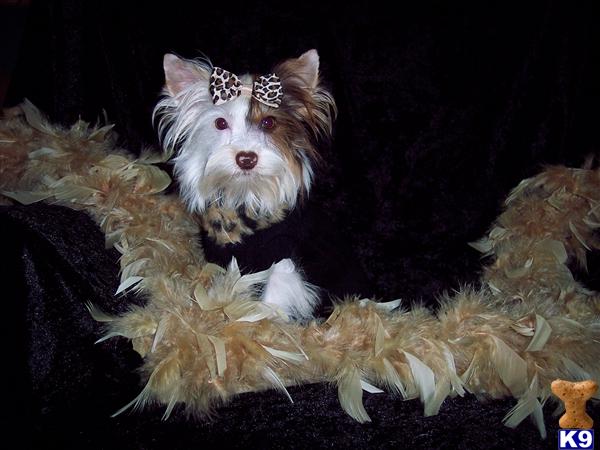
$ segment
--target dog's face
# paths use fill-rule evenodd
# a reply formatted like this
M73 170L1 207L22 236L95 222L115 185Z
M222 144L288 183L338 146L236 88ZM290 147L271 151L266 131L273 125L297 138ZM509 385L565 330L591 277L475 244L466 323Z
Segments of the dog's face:
M282 91L281 103L276 107L266 105L249 94L236 96L222 104L215 104L216 98L210 87L213 68L207 60L184 60L170 54L164 56L165 84L164 97L155 108L155 115L159 117L159 132L166 151L176 150L174 164L183 197L191 212L202 212L211 204L234 209L242 208L258 216L268 216L281 210L293 208L298 198L309 191L313 176L313 164L318 158L316 146L321 139L330 137L335 105L331 96L319 83L319 58L316 50L310 50L298 58L285 61L275 66L272 71L279 77ZM246 93L252 90L256 76L244 75L239 78Z

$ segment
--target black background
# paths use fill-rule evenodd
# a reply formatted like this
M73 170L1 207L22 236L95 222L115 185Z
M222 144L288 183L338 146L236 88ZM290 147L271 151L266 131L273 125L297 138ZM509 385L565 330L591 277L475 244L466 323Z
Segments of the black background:
M437 294L477 280L482 265L478 254L466 244L480 237L501 210L503 198L521 179L535 174L546 164L581 165L586 155L598 153L600 54L597 1L447 2L332 4L325 2L157 2L56 1L32 1L6 103L15 104L27 97L54 120L68 125L80 117L93 122L105 112L129 150L157 145L150 116L163 82L162 55L170 50L188 58L204 53L216 64L238 73L267 71L273 63L315 47L320 52L322 75L332 90L340 109L332 148L323 150L327 163L318 174L312 200L328 211L322 222L333 225L353 251L371 283L367 293L389 301L398 297L435 306ZM113 448L113 438L144 449L168 444L175 429L184 435L182 442L237 443L258 446L355 446L391 447L412 442L416 447L477 446L492 448L555 445L554 436L541 445L529 421L512 434L498 423L510 404L447 403L438 417L424 420L415 403L368 400L378 425L361 428L341 415L331 388L295 388L300 405L286 405L273 393L245 397L224 410L221 420L192 432L184 419L165 425L157 422L159 413L150 414L148 426L123 418L127 431L116 431L100 411L95 419L104 426L103 446ZM48 416L42 421L36 436L47 436L48 430L64 419L66 413L45 397ZM74 418L82 442L93 442L93 428ZM462 417L481 419L472 435ZM123 380L113 379L102 389L121 387ZM136 388L113 396L133 398ZM72 438L64 428L57 440ZM113 397L106 410L119 408ZM229 420L240 426L227 433ZM331 421L317 418L325 409ZM407 432L412 437L406 442L397 439ZM82 408L93 400L74 402ZM42 208L39 217L53 216ZM87 324L80 333L91 333Z

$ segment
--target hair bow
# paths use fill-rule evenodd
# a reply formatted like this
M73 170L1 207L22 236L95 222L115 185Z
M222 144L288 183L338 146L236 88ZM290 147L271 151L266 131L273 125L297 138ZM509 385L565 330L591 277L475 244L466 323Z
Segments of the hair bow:
M252 88L243 84L236 75L219 67L215 67L212 72L210 78L209 90L212 97L213 104L220 105L238 97L243 93L249 94L258 101L270 107L278 108L281 103L283 95L281 83L279 77L273 73L258 77L254 82Z

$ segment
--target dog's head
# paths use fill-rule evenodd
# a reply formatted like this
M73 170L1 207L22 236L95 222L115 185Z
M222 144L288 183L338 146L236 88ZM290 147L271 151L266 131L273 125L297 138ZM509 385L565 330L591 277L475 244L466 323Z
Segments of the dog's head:
M310 191L313 175L313 164L318 160L317 145L320 140L330 138L333 118L336 110L333 98L322 86L319 79L319 55L314 49L297 58L284 61L273 68L272 73L262 77L248 74L238 77L214 66L207 60L186 60L170 54L164 56L165 85L164 96L155 109L160 134L165 150L175 152L174 164L182 195L191 212L201 212L212 204L234 209L242 208L258 216L269 215L281 210L293 208L299 198Z

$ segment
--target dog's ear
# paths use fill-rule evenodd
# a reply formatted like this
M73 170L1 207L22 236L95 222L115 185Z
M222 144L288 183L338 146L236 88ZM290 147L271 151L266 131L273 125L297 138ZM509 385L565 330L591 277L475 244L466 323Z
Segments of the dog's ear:
M317 141L324 137L330 138L332 129L332 122L338 112L333 98L329 91L322 85L319 75L319 56L317 51L313 49L303 53L300 57L286 60L276 66L273 71L280 77L283 89L283 100L282 107L308 126Z
M201 62L191 61L180 58L172 54L164 54L163 64L165 75L166 88L170 95L175 97L182 91L192 85L200 81L204 81L208 82L209 76L209 68L204 66Z
M286 60L277 65L274 70L276 74L282 77L285 84L293 84L301 88L306 88L313 90L318 86L319 80L319 57L318 53L314 48L302 54L300 57Z
M298 74L304 81L309 88L314 89L317 87L319 80L319 56L317 50L311 49L304 53L296 60L298 65Z

